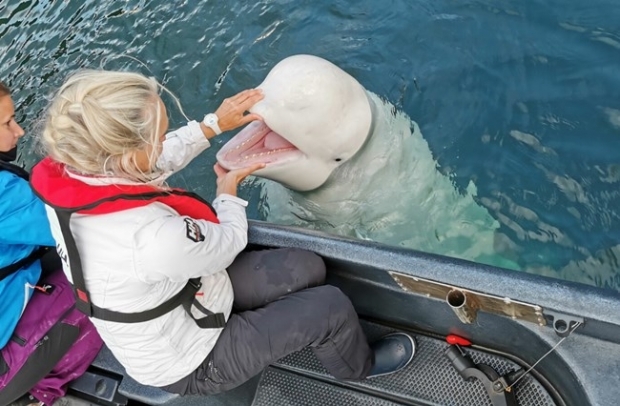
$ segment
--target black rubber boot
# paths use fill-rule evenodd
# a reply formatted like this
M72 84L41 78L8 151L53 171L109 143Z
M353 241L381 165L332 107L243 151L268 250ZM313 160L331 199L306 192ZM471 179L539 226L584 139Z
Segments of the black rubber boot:
M374 360L373 365L367 377L370 378L386 375L399 371L407 366L412 360L415 353L415 341L413 337L402 332L398 332L383 337L371 345L374 355Z

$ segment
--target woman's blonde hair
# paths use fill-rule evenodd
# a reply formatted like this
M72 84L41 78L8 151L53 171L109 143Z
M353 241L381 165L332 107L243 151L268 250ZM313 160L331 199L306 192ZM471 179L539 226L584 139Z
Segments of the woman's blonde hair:
M70 76L57 93L48 110L42 134L42 143L46 153L55 160L82 174L95 175L104 175L109 174L139 181L149 181L149 174L140 170L137 164L135 152L157 144L160 136L160 110L158 104L158 91L160 86L155 79L146 77L138 73L97 70L84 70ZM158 150L152 146L149 161L154 168Z

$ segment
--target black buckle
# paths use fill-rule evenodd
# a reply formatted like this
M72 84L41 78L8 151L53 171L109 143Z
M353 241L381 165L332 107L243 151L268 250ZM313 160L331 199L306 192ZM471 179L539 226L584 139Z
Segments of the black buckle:
M201 288L202 284L200 278L191 278L188 283L197 291Z

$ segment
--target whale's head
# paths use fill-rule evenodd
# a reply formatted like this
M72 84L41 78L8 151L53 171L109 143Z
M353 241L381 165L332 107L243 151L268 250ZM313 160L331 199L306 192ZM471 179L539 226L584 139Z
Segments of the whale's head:
M329 177L333 170L354 156L363 145L370 133L372 124L372 109L365 90L354 78L330 62L316 56L296 55L286 58L277 64L258 87L263 90L264 99L251 108L251 112L261 115L265 122L256 121L251 123L224 145L217 155L219 164L229 170L240 168L256 162L266 162L267 166L253 174L282 183L293 190L306 191L320 187Z

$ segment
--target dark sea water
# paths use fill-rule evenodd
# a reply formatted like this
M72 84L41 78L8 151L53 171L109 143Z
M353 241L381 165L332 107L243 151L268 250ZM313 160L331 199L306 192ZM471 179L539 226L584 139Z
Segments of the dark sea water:
M474 1L470 0L328 1L100 1L62 0L50 1L0 0L0 78L13 88L19 118L29 133L22 145L21 162L30 167L38 158L33 140L48 97L71 72L81 67L136 70L156 77L180 98L188 116L199 119L217 107L223 98L260 83L272 66L289 55L307 53L327 58L351 74L368 90L385 99L417 123L438 164L438 170L452 178L455 187L463 191L472 180L477 188L477 200L500 224L500 231L507 239L521 266L529 272L620 290L620 8L615 0L568 0ZM230 137L224 136L171 182L178 186L191 188L208 198L213 197L215 176L210 172L216 151ZM251 201L249 217L260 218L259 185L249 182L240 193ZM171 108L173 124L183 125L182 116Z

